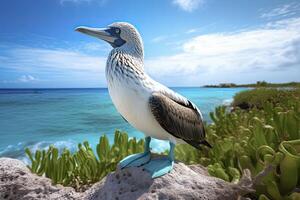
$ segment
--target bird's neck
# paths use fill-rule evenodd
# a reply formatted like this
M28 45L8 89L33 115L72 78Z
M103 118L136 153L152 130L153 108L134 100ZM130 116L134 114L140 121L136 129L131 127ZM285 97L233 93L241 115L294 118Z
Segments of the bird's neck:
M143 48L142 44L134 44L126 43L120 47L116 48L111 51L109 60L112 59L116 59L114 60L122 64L125 60L130 60L134 65L142 70L143 70L144 62L144 55Z
M106 64L106 76L108 83L108 87L112 86L115 83L120 82L118 83L125 81L125 82L135 84L146 78L146 74L144 71L143 57L138 55L134 50L123 49L119 48L116 48L111 51Z
M127 54L135 59L139 60L143 62L144 60L144 55L143 44L140 42L131 43L133 42L128 42L126 43L120 47L118 49L123 52L121 53Z

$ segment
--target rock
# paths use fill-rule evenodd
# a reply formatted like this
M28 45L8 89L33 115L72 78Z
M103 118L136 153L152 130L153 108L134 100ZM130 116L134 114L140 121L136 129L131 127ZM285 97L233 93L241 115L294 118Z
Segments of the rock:
M95 184L89 189L82 193L78 193L72 188L59 185L53 186L50 179L32 174L25 164L18 160L7 158L0 158L0 200L11 199L20 199L24 200L29 199L75 199L98 200L130 200L137 199L141 200L168 199L188 199L211 200L229 200L236 199L241 195L252 192L252 181L248 172L238 184L234 184L226 182L220 179L209 176L205 168L199 165L186 166L182 163L178 163L174 164L174 169L168 174L162 177L153 180L147 172L143 171L142 167L138 168L131 168L120 170L110 174L101 181Z
M18 160L9 158L0 158L0 199L3 200L28 200L39 199L43 200L48 199L55 199L59 200L70 199L79 199L81 194L76 193L74 189L69 187L64 187L60 185L53 186L50 179L32 174L29 170L24 163Z
M110 174L102 181L92 186L89 190L85 192L85 198L89 200L131 200L133 199L146 200L183 199L214 200L229 200L236 199L240 196L252 192L252 182L248 170L245 175L238 184L229 183L217 178L209 176L209 175L205 168L199 165L186 166L182 163L178 163L174 165L174 169L168 174L162 177L153 180L148 173L142 170L142 168L131 168L120 170Z

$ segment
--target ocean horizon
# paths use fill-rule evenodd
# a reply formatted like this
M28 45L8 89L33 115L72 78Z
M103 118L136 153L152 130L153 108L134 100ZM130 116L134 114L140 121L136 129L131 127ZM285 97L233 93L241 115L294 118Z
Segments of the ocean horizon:
M143 138L143 134L134 128L124 120L114 107L109 96L107 88L16 88L12 89L8 88L4 88L0 90L0 107L1 111L0 118L0 157L6 157L17 158L26 162L28 161L23 150L28 147L33 151L40 149L46 149L52 144L61 149L68 148L72 151L76 149L78 143L87 140L94 149L101 135L106 134L111 142L113 139L114 133L117 129L128 133L130 137ZM209 116L209 112L213 111L216 106L223 105L229 105L237 92L248 89L246 88L213 88L191 87L172 87L173 90L183 95L196 104L201 111L206 122L211 123ZM152 150L159 152L164 150L169 146L166 142L155 140L151 144L156 148Z

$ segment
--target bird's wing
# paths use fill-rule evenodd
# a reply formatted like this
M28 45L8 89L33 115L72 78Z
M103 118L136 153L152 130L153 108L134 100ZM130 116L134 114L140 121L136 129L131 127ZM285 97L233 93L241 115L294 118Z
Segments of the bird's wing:
M169 133L176 137L181 139L193 146L199 149L201 144L211 147L208 142L205 141L205 132L201 114L197 107L191 102L185 98L180 95L176 93L165 90L165 92L154 92L149 99L149 104L151 111L155 118L161 126L163 128Z

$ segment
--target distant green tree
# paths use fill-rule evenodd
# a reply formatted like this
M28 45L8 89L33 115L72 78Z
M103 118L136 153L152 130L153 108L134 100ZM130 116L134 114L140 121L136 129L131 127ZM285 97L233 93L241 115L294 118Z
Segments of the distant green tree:
M268 83L265 81L257 81L256 85L259 87L264 87L268 86Z

